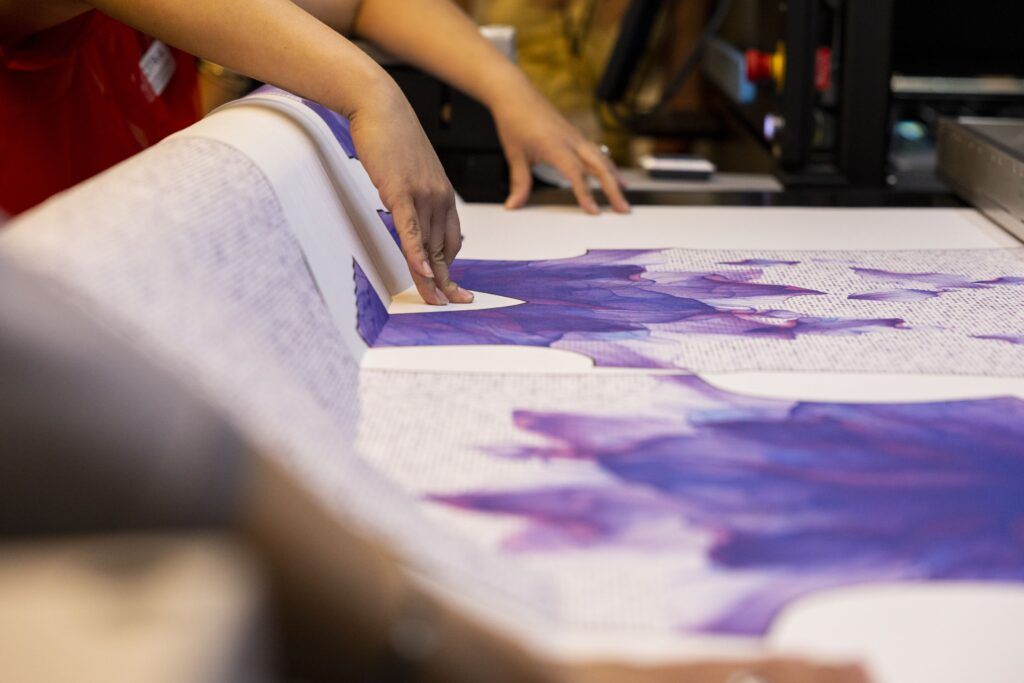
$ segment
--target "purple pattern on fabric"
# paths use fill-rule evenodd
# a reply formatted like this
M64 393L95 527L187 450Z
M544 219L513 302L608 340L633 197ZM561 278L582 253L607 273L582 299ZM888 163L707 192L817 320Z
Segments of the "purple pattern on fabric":
M397 245L401 246L400 236L397 231L392 214L385 210L378 210L377 212L379 217L389 233Z
M382 301L360 265L353 258L353 276L355 288L357 319L357 331L360 336L369 346L373 346L390 317Z
M897 272L870 268L852 267L853 271L864 279L890 283L894 282L904 285L918 284L936 288L931 290L908 287L876 292L863 293L850 295L848 299L854 299L895 302L908 302L937 297L949 292L967 289L989 289L996 286L1017 285L1024 284L1024 277L1003 276L988 280L973 281L962 275L935 272L915 273Z
M348 119L322 105L307 99L302 99L303 103L315 113L327 124L335 138L341 146L349 158L358 159L354 142L351 136L350 127Z
M800 261L792 260L783 260L756 258L748 258L735 261L725 261L719 262L719 265L748 266L771 266L782 265L791 266L800 264Z
M1016 345L1024 345L1024 335L1010 335L991 334L987 335L972 335L973 338L977 339L986 340L1001 341Z
M885 282L916 283L939 288L972 289L984 288L984 285L974 282L962 275L932 272L918 273L898 272L879 269L859 267L852 267L853 271L862 278L869 280Z
M976 281L975 284L982 285L1024 285L1024 277L1010 276L1003 276L989 280L984 280Z
M898 302L902 303L911 302L934 298L940 296L940 292L916 289L897 289L862 293L852 294L847 297L852 300L862 300L892 302Z
M483 513L515 516L528 521L525 530L506 540L512 552L554 552L600 546L631 547L654 553L693 553L695 528L711 540L700 551L708 557L711 575L726 578L737 572L748 578L717 596L717 612L686 630L711 633L763 634L786 603L822 588L883 580L969 580L1024 581L1024 401L1009 397L936 403L868 404L793 402L745 397L714 389L692 375L662 379L671 398L658 394L660 417L621 417L521 411L514 418L518 427L548 439L546 445L515 447L500 453L505 457L578 460L592 463L614 478L612 484L432 495L435 502ZM660 531L656 540L642 530L653 523Z
M856 335L874 330L906 327L902 320L894 318L871 319L816 317L774 308L792 297L822 295L819 291L781 284L758 282L763 272L755 267L733 268L720 271L671 271L650 269L666 260L661 251L593 250L582 256L564 259L527 261L455 261L451 276L464 287L521 300L522 304L496 309L405 314L392 317L375 344L381 346L458 345L503 345L556 346L561 342L600 342L611 346L648 341L654 328L677 334L714 335L792 339L802 335ZM659 364L633 347L629 366L652 366ZM614 364L621 355L606 350L590 355L599 364Z

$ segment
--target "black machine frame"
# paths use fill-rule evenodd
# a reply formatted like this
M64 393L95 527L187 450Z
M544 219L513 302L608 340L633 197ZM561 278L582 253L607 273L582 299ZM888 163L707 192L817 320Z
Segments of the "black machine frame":
M762 86L755 103L741 104L722 98L743 125L770 149L777 162L778 175L789 186L880 187L886 185L890 126L890 91L894 0L734 0L729 12L754 12L756 34L735 38L726 32L722 37L740 51L751 46L771 53L782 43L785 55L785 82L780 92ZM621 31L596 94L599 101L613 102L621 97L651 34L655 14L669 4L668 0L632 0L623 20ZM827 46L831 54L831 88L827 94L817 90L818 49ZM784 124L776 137L765 134L764 121L769 117Z
M891 126L890 107L893 0L846 0L843 26L845 48L841 70L842 106L838 155L840 171L851 186L880 186L886 184L888 151Z
M778 41L785 45L786 77L781 93L761 94L755 104L731 106L756 135L770 145L777 160L781 179L790 187L811 186L885 187L888 175L888 151L891 127L890 100L893 0L788 0L780 6L775 3L765 11L782 14L776 18L779 35L766 37L773 42ZM832 82L830 93L818 93L816 86L817 52L827 34L830 38ZM762 121L771 113L785 123L777 140L766 140Z

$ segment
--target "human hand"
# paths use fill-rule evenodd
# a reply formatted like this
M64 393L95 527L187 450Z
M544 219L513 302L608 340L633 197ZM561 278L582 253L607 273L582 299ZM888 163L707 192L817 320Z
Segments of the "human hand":
M385 207L392 213L409 269L418 292L427 304L471 303L474 295L450 279L450 265L461 248L462 238L454 191L438 159L407 100L395 84L385 83L364 99L365 103L350 114L351 132L359 157L380 195Z
M622 192L622 186L613 163L594 143L587 139L572 125L539 93L527 83L504 94L491 108L510 169L510 193L505 203L506 208L514 209L523 206L529 197L532 185L531 167L534 163L545 162L559 171L571 184L578 203L588 213L596 215L599 211L587 177L596 178L614 210L620 213L628 213L630 207Z

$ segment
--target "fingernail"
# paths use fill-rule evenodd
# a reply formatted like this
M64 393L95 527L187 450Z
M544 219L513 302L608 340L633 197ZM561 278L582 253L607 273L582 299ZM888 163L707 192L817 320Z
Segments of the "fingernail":
M439 305L446 305L449 303L449 299L445 295L439 288L435 287L434 294L435 292L435 296L439 303Z
M433 278L433 272L431 267L428 261L424 259L420 264L421 272L420 274L426 277Z
M471 292L459 286L457 290L464 303L471 303L475 299L475 295Z

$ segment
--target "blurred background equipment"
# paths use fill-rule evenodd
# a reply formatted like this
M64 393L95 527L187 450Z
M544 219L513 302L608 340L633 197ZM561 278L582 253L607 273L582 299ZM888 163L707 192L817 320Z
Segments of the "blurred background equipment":
M933 182L940 120L945 117L1024 117L1024 45L1019 28L1024 20L1024 4L994 0L980 0L967 5L949 0L896 0L894 10L892 99L892 171L899 186Z
M940 116L953 114L1018 115L1024 105L1024 44L1013 32L1024 17L1024 7L986 0L966 12L960 4L914 0L772 0L722 0L715 4L698 39L690 45L688 57L665 83L665 91L652 113L660 110L682 82L694 76L693 65L700 59L709 89L708 108L754 138L772 156L774 172L787 187L863 187L898 186L937 189L934 179L936 125ZM625 13L621 31L596 95L613 110L629 97L627 85L653 35L658 13L679 3L657 0L633 0ZM645 132L635 106L625 106L629 114L614 116L636 132ZM695 137L700 131L681 127L674 134Z
M1024 21L1024 4L979 0L968 10L951 0L632 0L461 0L459 4L481 22L484 35L522 68L541 92L590 138L606 146L630 187L642 192L687 191L883 191L907 196L944 195L949 189L935 172L939 121L946 116L1024 117L1024 44L1014 32ZM456 189L469 201L501 201L508 190L507 169L491 115L480 103L415 68L371 50L408 96ZM719 171L704 186L653 178L639 162L649 154L685 154L705 159ZM201 67L205 110L249 91L255 85L214 64L204 63ZM534 171L541 182L564 187L562 178L543 167Z
M640 157L651 152L689 153L705 157L726 174L770 173L789 190L892 190L902 194L943 193L948 190L935 173L938 121L945 116L1020 116L1024 110L1024 43L1013 31L1024 22L1024 4L982 0L968 9L950 0L607 0L478 0L473 7L478 20L514 25L520 64L540 89L593 138L607 145L620 166L635 167Z
M1021 239L1024 239L1024 143L1024 119L961 118L941 120L939 128L938 161L939 173L957 192L993 220Z

